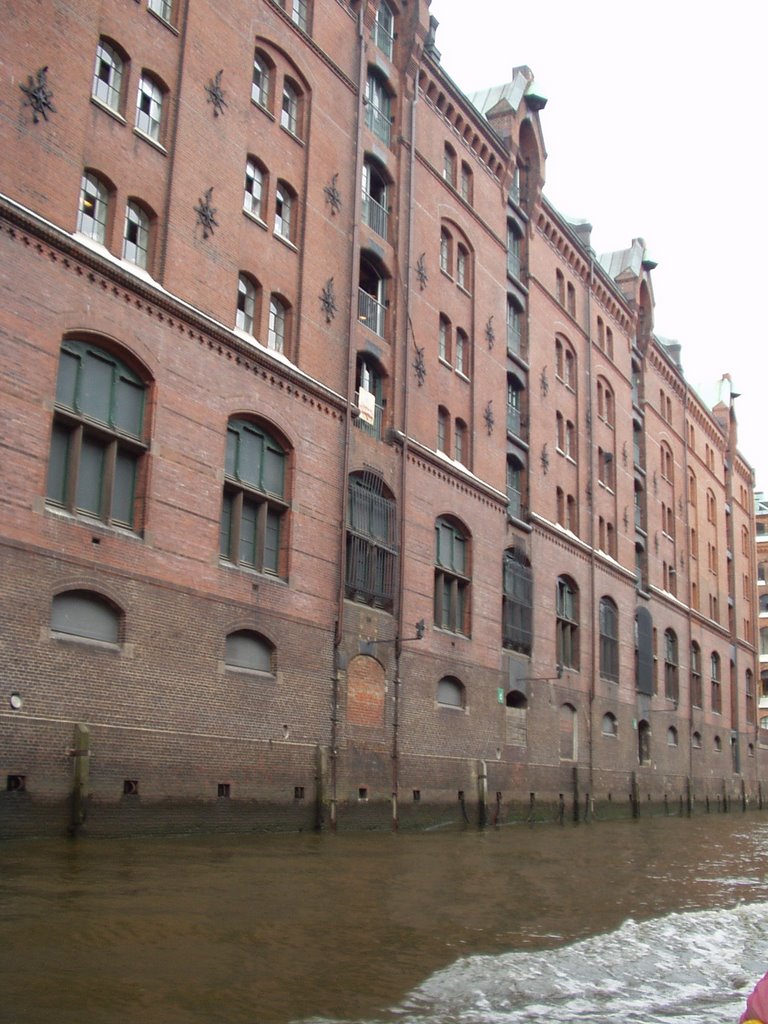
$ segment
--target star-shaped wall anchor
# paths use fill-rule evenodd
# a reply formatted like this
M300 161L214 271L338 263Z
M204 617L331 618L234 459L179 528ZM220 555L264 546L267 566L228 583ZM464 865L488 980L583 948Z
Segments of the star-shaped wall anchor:
M224 113L224 109L227 105L221 85L221 81L224 69L220 69L213 78L204 86L208 96L207 102L212 104L214 109L214 118Z
M47 83L47 75L48 67L44 66L37 71L35 76L28 75L28 85L20 84L21 89L27 97L25 104L31 106L33 111L33 122L38 123L40 116L47 121L47 111L56 112L52 102L52 93Z
M492 406L492 400L489 400L486 405L484 411L484 419L489 437L493 432L495 421Z
M203 197L194 208L198 216L198 222L203 226L203 236L204 240L214 233L214 229L219 225L215 218L216 210L211 204L211 200L213 189L213 185L205 191Z
M324 186L324 192L326 199L330 206L332 215L340 211L342 204L342 198L337 186L338 173L334 173L330 183Z
M321 307L325 315L326 323L330 323L334 317L337 310L335 301L334 282L334 277L328 279L321 292L320 299Z
M424 347L416 347L416 355L413 363L413 367L417 376L419 386L422 386L426 377L426 368L424 360Z
M428 274L425 263L425 253L423 252L418 258L415 266L417 277L419 282L420 290L424 290L428 282Z
M494 347L495 339L495 331L493 325L494 316L490 315L485 326L485 336L490 350Z

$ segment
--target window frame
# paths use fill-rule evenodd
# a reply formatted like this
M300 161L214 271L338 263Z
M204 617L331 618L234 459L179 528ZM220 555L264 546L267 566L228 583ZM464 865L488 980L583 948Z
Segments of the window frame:
M271 576L285 577L283 549L287 518L290 506L287 496L289 465L289 451L271 430L255 421L237 416L227 422L219 551L221 560L230 565ZM250 444L252 456L260 448L257 468L259 480L247 479L244 472ZM279 475L279 489L270 486L275 473ZM244 552L252 553L252 558L244 557Z
M163 126L166 90L154 74L144 68L139 77L137 92L135 126L135 131L143 137L162 147Z
M126 64L125 58L116 45L102 36L98 42L96 52L96 59L92 84L91 98L111 112L122 117ZM106 79L103 74L105 67L109 69Z
M77 231L101 245L107 246L113 190L107 182L97 171L85 170L82 175L78 206ZM93 212L87 212L87 208L90 203Z
M123 238L122 259L144 270L149 272L151 259L152 217L144 205L133 199L129 199L126 204ZM129 254L129 246L133 251L133 255Z
M579 591L577 585L569 576L562 575L557 578L556 589L556 642L558 664L570 669L578 670L580 666L579 635Z
M435 522L434 612L434 623L436 628L453 634L470 636L471 577L469 573L471 553L471 538L451 517L441 516Z

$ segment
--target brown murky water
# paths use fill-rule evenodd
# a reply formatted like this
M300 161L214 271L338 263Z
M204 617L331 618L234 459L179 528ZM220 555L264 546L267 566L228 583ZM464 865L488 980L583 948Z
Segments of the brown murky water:
M630 916L638 921L676 910L708 909L768 899L768 814L755 813L577 826L518 826L482 833L365 834L10 842L0 845L0 1021L18 1024L191 1024L215 1022L275 1024L314 1017L359 1020L380 1016L432 973L469 953L551 948L582 937L612 931Z

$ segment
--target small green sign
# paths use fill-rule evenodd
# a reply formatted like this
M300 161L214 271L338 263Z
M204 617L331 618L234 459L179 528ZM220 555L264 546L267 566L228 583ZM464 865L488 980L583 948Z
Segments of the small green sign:
M498 688L497 693L498 703L502 705L505 701L504 692L504 688Z

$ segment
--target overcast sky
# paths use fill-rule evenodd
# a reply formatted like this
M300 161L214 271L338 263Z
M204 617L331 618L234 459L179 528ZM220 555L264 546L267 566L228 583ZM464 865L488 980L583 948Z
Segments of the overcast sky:
M768 7L764 0L732 0L728 3L652 0L630 6L611 0L535 0L530 4L504 0L432 0L431 13L438 19L437 44L444 68L465 94L510 80L512 67L528 64L548 101L541 118L547 153L545 193L566 217L588 219L593 225L592 243L598 252L626 248L634 237L643 237L658 267L653 273L656 334L682 343L682 365L689 382L708 403L716 400L716 382L727 372L741 396L736 402L740 451L755 468L757 487L768 492L768 432L764 427L768 390L765 318L761 308L768 296L768 161L768 59L765 54Z

